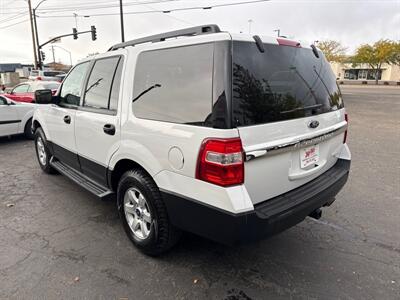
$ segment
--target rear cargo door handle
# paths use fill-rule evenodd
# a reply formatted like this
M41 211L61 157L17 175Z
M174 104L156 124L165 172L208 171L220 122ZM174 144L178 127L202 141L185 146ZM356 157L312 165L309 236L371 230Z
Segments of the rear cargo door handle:
M323 161L319 161L317 165L313 168L309 170L294 172L289 172L289 180L295 180L304 178L312 175L316 173L322 169L325 165L327 161L325 160L321 160Z
M63 121L67 124L70 124L71 122L71 117L68 115L66 115L63 120L65 120Z
M111 124L105 124L103 127L104 134L105 133L109 135L114 135L115 133L115 126Z

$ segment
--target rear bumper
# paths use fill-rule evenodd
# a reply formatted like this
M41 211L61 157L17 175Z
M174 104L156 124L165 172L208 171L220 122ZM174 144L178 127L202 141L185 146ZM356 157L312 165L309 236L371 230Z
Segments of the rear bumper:
M299 223L314 210L324 206L332 205L335 196L345 184L348 178L350 167L350 160L338 159L337 163L330 169L315 179L300 187L281 195L255 205L254 210L246 213L235 214L206 205L195 200L182 197L165 191L161 192L166 205L170 220L177 227L213 240L219 242L231 245L261 239L280 232Z

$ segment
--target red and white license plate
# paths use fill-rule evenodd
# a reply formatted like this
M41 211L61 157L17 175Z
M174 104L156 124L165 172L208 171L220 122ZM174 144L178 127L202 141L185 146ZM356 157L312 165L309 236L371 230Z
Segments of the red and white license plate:
M315 145L301 149L300 150L300 164L301 168L306 168L311 165L315 165L319 160L319 145Z

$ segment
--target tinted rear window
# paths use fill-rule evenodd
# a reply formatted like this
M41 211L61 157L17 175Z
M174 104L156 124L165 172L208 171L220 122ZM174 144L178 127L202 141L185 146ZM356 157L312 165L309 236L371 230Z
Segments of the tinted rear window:
M343 107L341 95L334 76L330 66L320 52L320 59L314 55L311 49L264 44L265 53L261 53L254 42L233 41L233 94L232 98L233 106L233 124L237 126L247 126L310 116L337 110Z
M189 46L145 52L141 53L138 58L134 82L134 98L138 98L133 102L133 112L136 117L141 118L168 122L188 124L203 126L211 126L210 121L213 106L212 97L213 63L213 56L214 44L203 44L199 45Z

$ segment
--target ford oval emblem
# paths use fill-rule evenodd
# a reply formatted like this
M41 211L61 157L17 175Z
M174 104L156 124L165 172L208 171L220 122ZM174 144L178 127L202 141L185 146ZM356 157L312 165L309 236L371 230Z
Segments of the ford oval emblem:
M319 121L315 120L311 121L310 121L308 125L309 128L317 128L319 125Z

